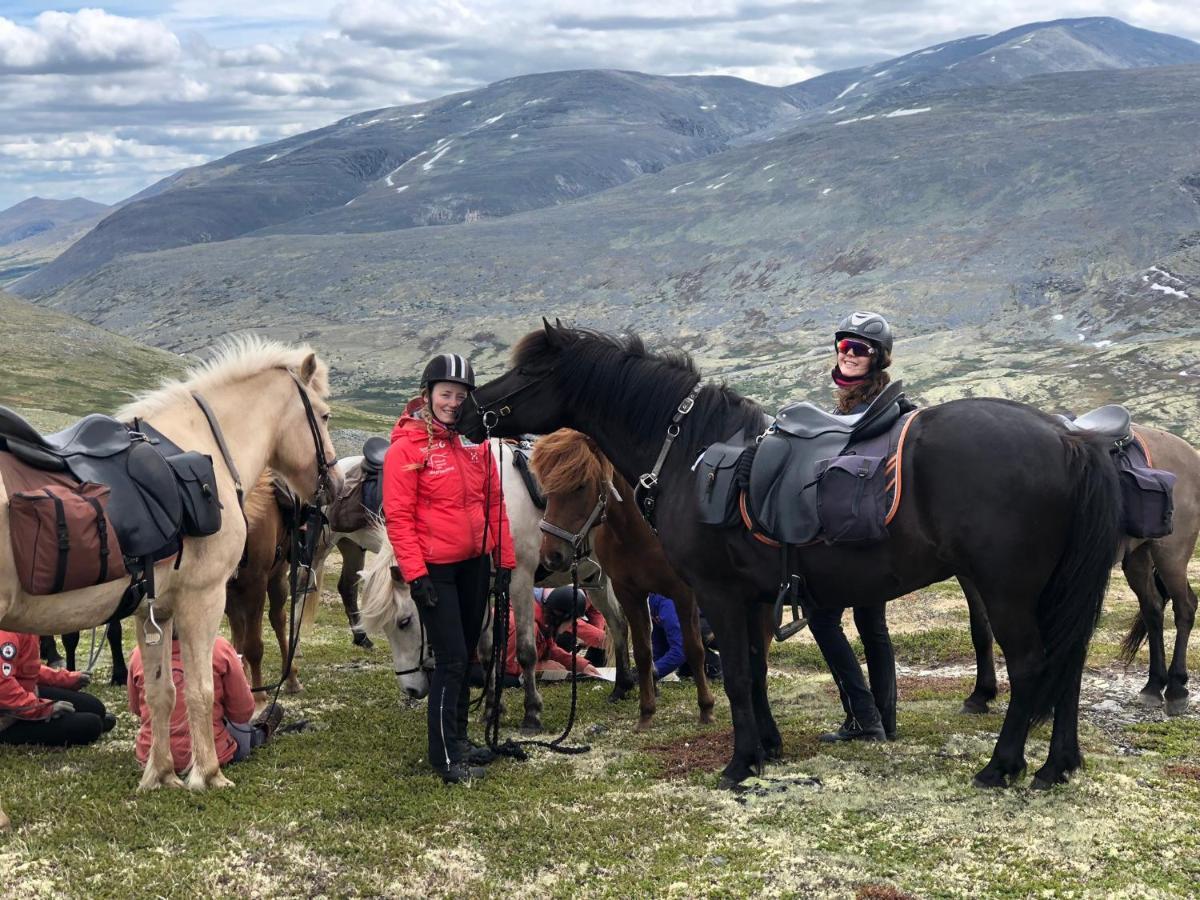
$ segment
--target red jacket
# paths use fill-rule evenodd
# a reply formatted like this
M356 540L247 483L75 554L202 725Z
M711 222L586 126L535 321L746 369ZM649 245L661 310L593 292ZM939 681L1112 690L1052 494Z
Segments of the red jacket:
M37 635L0 630L0 720L7 718L38 721L48 719L52 713L53 701L40 698L37 691L39 685L69 689L78 689L80 673L50 668L40 662L40 640Z
M604 650L606 646L606 634L607 624L603 615L594 605L588 596L583 616L577 620L577 638L585 647ZM541 606L545 599L553 589L549 588L534 587L534 593L535 601L540 613ZM569 634L570 628L563 629Z
M554 639L553 629L545 621L542 604L534 603L535 623L535 641L537 662L551 660L559 663L569 671L572 667L573 654L559 646ZM506 650L505 671L510 675L516 677L523 673L517 658L517 629L514 612L510 606L508 638ZM588 664L586 660L580 659L575 664L576 671L581 671Z
M223 637L218 635L213 650L213 701L212 718L215 744L219 763L225 765L234 757L238 746L225 727L225 719L241 724L248 722L254 714L255 704L241 661L232 645ZM184 678L180 641L173 640L171 657L172 677L176 691L176 701L170 720L170 744L175 770L180 773L190 765L192 757L191 735L184 689ZM149 756L151 741L150 709L146 700L144 668L139 646L131 656L127 686L130 710L141 718L141 726L135 743L135 755L143 767Z
M501 477L489 447L471 443L435 421L431 443L424 419L402 415L393 430L383 469L383 509L388 534L404 579L409 582L427 574L427 563L442 564L459 562L479 556L481 551L494 554L498 537L503 547L499 567L513 569L517 565L502 492ZM486 501L489 517L487 547L482 546L485 520L485 487L490 477L490 496Z

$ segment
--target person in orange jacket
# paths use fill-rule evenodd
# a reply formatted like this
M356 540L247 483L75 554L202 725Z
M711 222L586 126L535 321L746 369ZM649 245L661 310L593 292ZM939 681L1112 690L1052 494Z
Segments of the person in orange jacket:
M213 649L213 699L212 724L219 763L223 766L248 758L252 749L266 742L282 717L282 708L273 704L265 710L259 721L252 723L255 703L241 660L230 642L218 634ZM177 633L173 638L171 652L172 679L176 690L176 698L169 725L171 752L176 773L181 774L191 768L192 750L180 641ZM127 686L129 708L140 718L141 724L135 743L135 757L144 768L149 756L151 741L150 709L146 700L144 666L139 646L130 659Z
M487 604L489 578L495 564L495 589L507 592L516 560L502 493L501 478L489 446L469 441L454 431L458 411L476 385L471 363L457 354L440 354L428 362L421 376L422 405L409 405L394 427L382 474L384 519L402 577L409 585L435 659L427 707L428 760L446 784L467 782L484 774L480 766L495 759L489 748L471 742L468 733L469 682L466 676L471 650L477 645Z
M0 743L62 746L91 744L115 725L115 720L98 698L78 690L90 684L91 674L52 668L41 663L39 635L0 630Z

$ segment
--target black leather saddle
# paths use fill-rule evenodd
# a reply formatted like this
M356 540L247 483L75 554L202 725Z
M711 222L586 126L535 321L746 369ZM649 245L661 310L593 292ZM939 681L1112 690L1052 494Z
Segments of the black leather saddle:
M1130 412L1122 406L1115 404L1110 404L1098 408L1078 417L1073 420L1065 416L1059 416L1068 431L1089 431L1111 439L1115 442L1122 443L1132 440Z
M802 544L816 540L821 531L816 486L828 461L844 454L848 447L887 433L901 416L902 381L889 384L862 414L850 416L832 415L807 402L794 403L781 410L774 425L762 436L750 470L747 498L751 514L767 534L781 543Z
M362 450L365 466L376 469L381 469L390 444L389 439L378 436L374 436L367 439L364 444Z
M124 556L142 558L171 553L183 519L183 507L176 475L165 457L180 455L183 451L145 423L137 431L108 416L93 413L58 433L42 436L31 424L11 410L0 405L0 450L5 450L31 467L49 471L66 471L77 480L103 484L111 489L108 511Z

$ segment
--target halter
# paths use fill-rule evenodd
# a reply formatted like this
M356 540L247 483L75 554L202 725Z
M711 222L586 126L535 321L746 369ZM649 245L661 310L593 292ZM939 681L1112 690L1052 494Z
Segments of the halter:
M571 547L575 559L578 560L586 554L586 541L591 531L606 521L608 497L610 493L621 503L621 498L611 481L606 481L600 488L596 503L578 531L573 533L542 518L539 525L540 530L564 541Z

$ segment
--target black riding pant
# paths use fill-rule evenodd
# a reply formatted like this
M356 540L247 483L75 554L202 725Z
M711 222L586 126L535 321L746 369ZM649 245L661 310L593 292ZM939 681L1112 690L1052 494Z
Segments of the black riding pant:
M0 732L0 744L32 744L55 747L90 744L99 738L104 730L105 707L99 699L89 694L60 688L39 686L38 693L41 698L54 701L65 700L75 705L75 712L58 716L54 719L35 722L31 721L17 721Z
M867 662L870 684L869 690L858 660L846 637L841 624L843 611L814 605L805 611L809 627L834 678L847 717L866 727L880 721L888 734L894 733L896 726L896 672L894 652L887 627L884 604L853 608L855 625L859 632Z
M490 558L485 556L451 564L427 564L430 578L438 595L438 604L432 608L419 607L419 614L435 659L435 667L431 678L427 712L429 761L439 771L460 760L459 742L467 739L470 685L466 676L471 652L478 642L486 607L490 573Z

